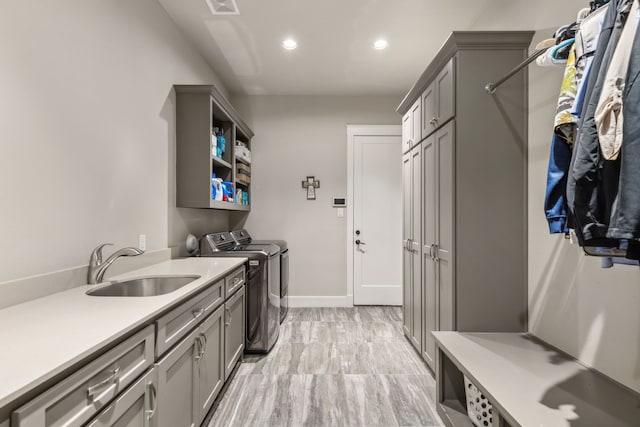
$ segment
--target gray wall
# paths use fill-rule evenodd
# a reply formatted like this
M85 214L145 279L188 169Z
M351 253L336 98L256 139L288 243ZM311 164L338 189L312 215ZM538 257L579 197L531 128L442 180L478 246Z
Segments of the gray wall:
M38 2L31 0L4 0L0 17L0 80L3 86L0 101L0 194L0 260L0 282L87 264L90 251L100 242L114 242L117 246L137 244L137 234L146 233L148 250L153 251L181 243L189 230L198 233L227 226L227 215L213 212L175 209L174 192L175 136L173 83L219 83L209 66L183 37L156 0L116 1L76 0Z
M617 266L612 269L600 269L600 259L585 256L580 248L571 244L560 235L549 235L543 207L549 151L555 110L563 72L562 68L541 68L534 65L530 68L529 167L529 326L532 333L631 388L640 391L640 271L637 267ZM537 33L537 41L554 31L550 29Z
M346 124L400 124L400 118L394 111L401 97L365 97L245 96L234 98L233 103L255 132L252 154L256 161L252 168L252 210L246 223L248 230L260 238L278 238L287 240L291 251L290 295L346 297L346 218L338 218L332 204L332 197L346 196L347 184L347 147ZM308 174L321 181L321 188L317 190L317 200L307 202L305 190L301 188L301 183Z

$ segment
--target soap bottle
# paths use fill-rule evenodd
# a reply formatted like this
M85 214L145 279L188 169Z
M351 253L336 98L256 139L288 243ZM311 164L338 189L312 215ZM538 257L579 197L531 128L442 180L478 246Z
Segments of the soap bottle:
M219 155L219 157L223 157L222 156L226 150L226 140L224 136L224 131L221 127L220 129L217 136L217 143L219 150L218 149Z
M212 132L211 139L211 146L212 144L211 150L212 156L217 157L219 157L217 148L218 146L217 139L218 127L214 127Z

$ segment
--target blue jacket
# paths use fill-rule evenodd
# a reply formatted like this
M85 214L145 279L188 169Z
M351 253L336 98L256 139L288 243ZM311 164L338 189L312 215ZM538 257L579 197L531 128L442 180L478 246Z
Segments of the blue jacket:
M554 133L552 140L549 160L546 191L545 198L545 211L547 220L549 224L550 233L568 233L567 218L568 208L565 193L567 182L567 174L571 160L571 149L564 139Z

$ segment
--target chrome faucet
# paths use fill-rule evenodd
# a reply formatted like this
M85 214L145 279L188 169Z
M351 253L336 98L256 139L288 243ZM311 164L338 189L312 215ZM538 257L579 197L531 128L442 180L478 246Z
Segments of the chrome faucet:
M102 256L102 249L106 246L114 246L110 243L106 243L100 245L94 249L90 257L90 263L88 269L88 283L93 284L102 283L104 275L107 269L117 258L125 256L138 256L145 252L141 250L133 247L126 247L118 250L111 254L103 263Z

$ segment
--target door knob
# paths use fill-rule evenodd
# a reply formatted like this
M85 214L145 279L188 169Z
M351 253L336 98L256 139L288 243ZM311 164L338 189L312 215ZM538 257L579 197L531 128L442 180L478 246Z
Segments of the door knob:
M359 240L357 240L354 242L358 245L365 245L365 243L358 239Z

